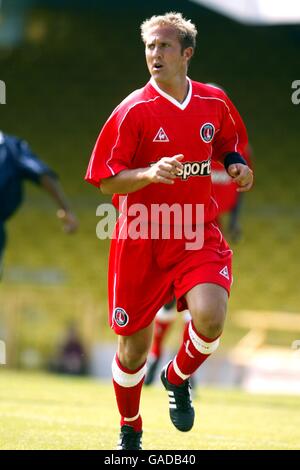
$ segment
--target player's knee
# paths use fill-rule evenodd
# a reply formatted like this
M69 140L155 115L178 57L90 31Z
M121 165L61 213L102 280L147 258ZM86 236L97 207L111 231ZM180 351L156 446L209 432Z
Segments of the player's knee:
M131 370L135 370L145 363L147 357L148 349L140 345L139 346L129 345L128 344L123 347L119 348L119 359L123 366Z
M204 335L208 337L209 338L214 338L218 336L222 333L224 326L224 318L221 318L217 316L218 317L212 317L208 318L204 324L205 331Z
M192 312L193 322L197 331L210 338L213 338L221 334L223 330L226 314L226 306L219 305L217 306L208 306L204 309L205 308L200 308L196 309Z

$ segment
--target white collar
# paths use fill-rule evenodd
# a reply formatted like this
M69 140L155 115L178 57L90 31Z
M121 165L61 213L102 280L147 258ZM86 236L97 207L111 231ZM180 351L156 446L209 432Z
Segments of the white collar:
M188 76L187 79L189 84L189 88L188 93L184 101L181 103L171 96L159 88L153 77L151 77L150 82L151 84L158 93L180 109L183 110L187 107L191 99L192 93L192 85L191 81Z
M0 143L1 145L4 141L4 136L2 132L0 130Z

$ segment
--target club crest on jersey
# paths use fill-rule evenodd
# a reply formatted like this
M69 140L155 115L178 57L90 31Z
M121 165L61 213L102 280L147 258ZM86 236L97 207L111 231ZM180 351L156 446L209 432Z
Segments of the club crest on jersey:
M153 138L153 142L169 142L169 139L166 133L162 127L158 130L158 131L154 139Z
M117 324L118 326L123 327L127 325L129 321L129 317L125 310L123 308L117 307L119 308L115 308L113 314L113 318Z
M215 128L213 124L209 123L204 123L206 124L203 124L200 130L200 135L202 139L205 143L210 143L213 139L215 132Z

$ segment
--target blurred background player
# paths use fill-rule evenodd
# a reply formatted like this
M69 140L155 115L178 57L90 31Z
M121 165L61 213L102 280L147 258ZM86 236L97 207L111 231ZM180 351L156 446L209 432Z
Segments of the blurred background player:
M17 210L21 206L24 196L24 182L28 180L38 185L48 193L58 206L57 217L61 220L65 233L72 233L77 230L78 224L77 220L71 209L63 190L58 181L57 175L44 163L33 154L28 144L23 140L17 137L8 135L0 131L0 275L2 272L2 264L4 251L6 243L6 236L5 225L7 221Z
M227 173L223 165L216 161L212 161L212 180L214 187L215 197L218 204L219 213L218 214L217 221L220 228L226 230L229 239L234 243L239 242L242 236L242 226L240 218L243 202L244 194L237 192L237 186ZM248 148L244 152L245 159L250 167L252 167L250 159L250 152ZM222 217L227 214L229 216L227 228L223 226Z
M242 235L242 228L240 218L244 195L237 191L237 184L230 178L223 165L219 161L212 160L212 172L211 176L214 187L214 192L218 207L218 211L217 221L220 228L223 228L222 215L229 214L228 226L226 227L229 239L234 243L239 241ZM249 167L253 169L251 159L251 152L249 142L244 149L243 155ZM226 90L221 86L214 83L208 83L208 85L221 90L226 93Z

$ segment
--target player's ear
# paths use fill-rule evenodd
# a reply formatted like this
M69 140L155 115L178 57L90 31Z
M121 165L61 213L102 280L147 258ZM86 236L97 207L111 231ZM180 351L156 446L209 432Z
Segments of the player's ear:
M184 56L188 62L190 61L194 53L194 49L191 47L187 47L189 48L184 49Z

